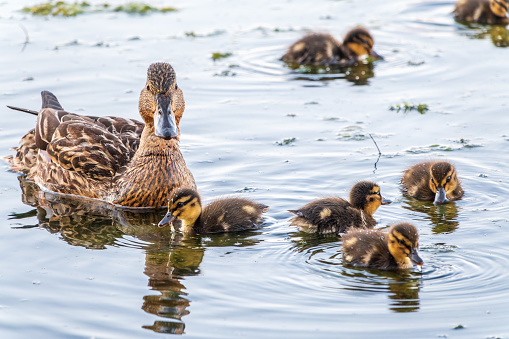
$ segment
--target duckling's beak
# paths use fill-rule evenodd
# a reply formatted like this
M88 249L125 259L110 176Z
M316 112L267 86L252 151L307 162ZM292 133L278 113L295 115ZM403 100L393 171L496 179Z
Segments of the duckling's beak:
M410 254L410 258L413 263L419 266L421 266L423 265L423 261L420 257L418 253L417 249L414 248Z
M384 60L384 57L379 54L373 50L372 50L370 54L371 57L376 60Z
M434 204L443 204L448 202L449 201L446 197L446 192L444 188L443 187L438 189L435 195Z
M390 199L382 198L381 205L387 205L392 203L392 201Z
M172 105L171 100L167 95L161 94L156 94L156 100L157 106L154 115L155 135L167 140L178 137L178 130L175 118L175 115L172 109Z
M159 223L158 226L160 227L164 227L170 225L176 218L172 213L172 211L168 211L167 213Z

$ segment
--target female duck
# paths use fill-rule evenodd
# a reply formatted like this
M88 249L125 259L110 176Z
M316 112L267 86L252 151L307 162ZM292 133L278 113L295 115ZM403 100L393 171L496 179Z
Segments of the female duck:
M433 200L435 204L439 204L446 203L450 200L456 200L461 198L464 192L457 177L455 168L450 162L444 161L430 161L417 164L406 170L401 181L403 188L403 192L419 200Z
M365 229L361 230L349 230L343 237L343 262L347 264L351 264L355 266L369 267L388 270L403 269L413 268L413 264L420 266L424 264L418 253L418 233L416 228L412 225L408 223L399 223L392 226L387 233L380 230Z
M163 227L171 224L176 220L180 220L180 224L181 230L185 232L206 233L220 233L250 230L258 228L262 221L262 213L268 211L268 206L254 202L250 200L242 198L225 198L214 201L209 204L202 209L201 199L198 193L193 189L180 188L173 192L168 203L168 211L164 218L159 222L159 227Z
M343 43L340 43L329 34L317 33L310 34L302 38L290 46L287 52L282 56L281 60L289 64L294 64L314 66L328 66L345 67L350 66L357 62L364 56L369 56L378 59L384 59L373 50L374 41L368 30L362 27L356 27L348 32L344 38Z
M188 170L178 145L179 130L178 126L184 111L185 105L183 94L176 82L176 75L171 65L164 63L154 63L148 68L147 81L140 95L139 108L144 124L134 120L116 117L104 117L82 116L64 111L57 99L52 93L46 91L42 92L43 105L40 112L18 109L38 115L36 128L27 133L23 138L15 156L12 160L13 169L24 172L41 187L49 191L105 200L110 203L130 207L160 207L164 206L170 193L177 187L196 187L192 173Z
M484 24L505 25L509 24L509 18L507 17L508 5L507 1L503 0L459 0L456 4L455 8L453 12L455 20L460 21Z
M366 181L362 181L353 186L350 192L350 202L338 197L333 197L316 200L311 202L296 210L288 210L297 215L290 220L292 226L297 226L303 231L310 233L327 234L337 234L344 233L347 229L352 227L363 228L371 228L377 225L373 215L380 205L391 204L390 200L382 198L380 191L380 187L374 183Z

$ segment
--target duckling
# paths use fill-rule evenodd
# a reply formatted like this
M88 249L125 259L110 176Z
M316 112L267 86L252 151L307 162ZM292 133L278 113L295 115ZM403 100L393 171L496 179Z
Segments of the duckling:
M380 230L365 229L348 231L343 237L343 262L347 264L351 264L355 266L369 267L388 270L403 269L407 269L412 268L414 263L420 267L424 264L418 253L418 231L412 224L403 222L395 224L391 227L387 233Z
M159 227L163 227L172 224L176 219L181 221L181 229L185 232L191 231L197 233L220 233L241 231L254 229L258 228L262 221L262 213L267 212L269 207L243 198L224 198L213 201L202 209L201 199L199 194L195 190L187 188L181 188L174 191L171 196L168 203L168 211L164 218L158 223Z
M457 177L455 168L450 162L444 161L430 161L417 164L406 170L401 181L403 188L403 192L419 200L433 200L435 204L439 204L446 203L450 200L455 200L459 199L463 196L464 192Z
M460 21L471 22L483 24L505 25L509 24L509 19L507 16L508 6L508 2L504 0L459 0L456 4L453 12L455 20Z
M331 66L344 67L352 65L364 56L370 56L376 59L384 59L373 50L374 41L368 30L362 27L358 26L348 32L345 36L342 44L329 34L319 33L312 33L302 38L290 46L287 52L282 56L281 60L289 64L294 64L316 66Z
M352 227L363 228L371 228L375 226L376 222L373 215L380 205L390 204L391 201L382 197L380 192L380 188L376 183L365 181L361 181L353 186L350 192L350 202L338 197L332 197L316 200L309 203L296 210L288 210L298 216L291 218L291 226L296 226L303 231L310 233L327 234L339 234Z

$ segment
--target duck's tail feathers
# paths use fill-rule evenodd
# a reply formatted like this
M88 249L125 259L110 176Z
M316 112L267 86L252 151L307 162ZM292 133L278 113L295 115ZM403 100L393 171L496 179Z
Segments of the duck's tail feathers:
M42 109L47 108L51 108L57 110L64 110L57 98L54 94L48 91L43 91L41 92L42 102Z
M20 111L31 114L36 115L40 114L39 113L38 111L31 110L23 108L16 107L7 105L8 108L15 110Z

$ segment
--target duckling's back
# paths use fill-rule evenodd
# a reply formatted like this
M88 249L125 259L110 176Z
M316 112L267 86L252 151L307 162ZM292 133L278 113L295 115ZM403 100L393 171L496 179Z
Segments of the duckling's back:
M459 21L472 22L484 24L501 24L506 25L509 23L509 19L504 16L506 15L498 16L490 9L490 1L495 1L495 6L503 15L503 12L507 12L507 4L504 0L459 0L456 4L455 8L453 12L455 19Z
M433 200L435 195L429 187L430 173L430 169L434 162L424 162L415 165L405 171L401 182L403 186L403 192L409 195L418 199L427 200Z
M298 216L291 219L291 225L299 227L303 231L310 233L329 234L337 234L345 232L349 227L366 228L364 227L372 228L377 222L370 216L368 216L360 210L354 207L347 201L338 197L331 197L310 202L297 210L289 210Z
M201 215L199 224L195 225L195 231L199 233L217 233L232 232L257 229L262 222L262 214L268 210L268 206L242 198L228 198L216 200L212 202L204 208Z
M397 263L389 251L387 240L388 235L378 230L360 230L352 229L343 235L343 262L349 264L356 266L367 267L375 267L381 269L390 269L397 268Z
M305 36L290 46L287 52L282 56L281 60L288 63L307 65L327 65L335 63L342 58L341 44L336 39L329 34L317 33L313 33Z

